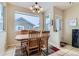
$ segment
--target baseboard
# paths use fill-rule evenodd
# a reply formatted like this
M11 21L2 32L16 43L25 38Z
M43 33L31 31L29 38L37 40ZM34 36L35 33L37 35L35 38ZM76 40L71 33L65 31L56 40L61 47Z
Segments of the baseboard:
M60 42L63 42L69 45L72 45L72 43L68 43L63 41Z
M8 47L15 47L20 45L18 44L10 44L12 45L8 45Z

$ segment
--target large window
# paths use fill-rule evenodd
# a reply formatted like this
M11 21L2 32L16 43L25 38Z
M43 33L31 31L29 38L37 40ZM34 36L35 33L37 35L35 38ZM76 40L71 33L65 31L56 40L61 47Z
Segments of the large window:
M16 12L15 14L15 18L16 22L15 21L16 30L25 30L23 29L28 30L33 30L31 29L35 30L39 30L40 23L39 22L39 16L32 15L28 14L20 13Z
M0 32L3 31L3 4L0 3Z
M51 21L50 22L50 17L48 16L46 16L45 23L45 29L46 31L50 31Z

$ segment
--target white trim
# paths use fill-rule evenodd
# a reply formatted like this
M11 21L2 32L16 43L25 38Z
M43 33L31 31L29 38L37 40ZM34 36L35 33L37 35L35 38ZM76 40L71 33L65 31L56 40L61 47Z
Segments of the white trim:
M8 45L8 47L19 46L19 42L18 44L14 44Z

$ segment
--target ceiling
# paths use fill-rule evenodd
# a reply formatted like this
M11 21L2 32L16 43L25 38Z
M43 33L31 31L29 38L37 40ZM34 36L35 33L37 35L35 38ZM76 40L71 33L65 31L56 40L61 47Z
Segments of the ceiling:
M50 8L48 7L55 6L60 9L64 10L71 7L79 4L79 2L71 2L73 3L67 2L38 2L38 4L46 10L48 10ZM28 8L32 6L34 3L35 2L10 2L10 4L16 5L22 7Z

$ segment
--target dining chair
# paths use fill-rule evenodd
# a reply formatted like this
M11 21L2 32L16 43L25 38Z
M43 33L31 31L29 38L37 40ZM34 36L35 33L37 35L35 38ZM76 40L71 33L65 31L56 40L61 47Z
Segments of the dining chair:
M20 48L21 52L22 55L26 55L27 53L26 46L27 48L26 44L27 46L27 39L23 39L22 41L21 39L21 43L20 46L17 46ZM17 31L16 34L17 35L27 35L25 36L29 35L29 31L27 30L19 30L21 31Z
M38 35L39 33L35 31L31 31L33 32L30 32L30 38L31 36L30 40L28 40L27 46L26 50L27 49L28 56L32 53L38 52L36 53L40 54L40 37L38 37Z
M23 55L27 55L27 50L26 49L28 40L22 40L21 43L21 52Z

